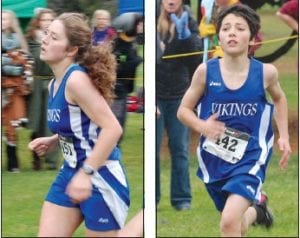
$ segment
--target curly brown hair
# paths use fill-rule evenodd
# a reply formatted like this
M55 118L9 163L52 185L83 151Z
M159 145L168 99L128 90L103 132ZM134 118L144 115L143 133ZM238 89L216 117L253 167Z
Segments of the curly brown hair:
M98 90L110 105L114 97L114 89L116 78L116 69L117 65L115 57L112 52L112 48L110 44L102 44L98 46L92 46L91 41L91 30L87 23L86 18L83 14L77 13L63 13L56 19L61 21L65 28L67 37L69 41L69 47L77 47L78 49L77 55L75 61L87 69L87 72L93 83Z

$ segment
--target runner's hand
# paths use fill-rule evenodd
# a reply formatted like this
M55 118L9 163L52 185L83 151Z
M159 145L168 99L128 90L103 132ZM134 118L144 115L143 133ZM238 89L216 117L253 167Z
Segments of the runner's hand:
M219 115L217 114L219 113L213 113L206 121L204 131L204 136L212 140L216 140L220 138L224 133L226 128L225 125L226 124L222 122L217 120Z

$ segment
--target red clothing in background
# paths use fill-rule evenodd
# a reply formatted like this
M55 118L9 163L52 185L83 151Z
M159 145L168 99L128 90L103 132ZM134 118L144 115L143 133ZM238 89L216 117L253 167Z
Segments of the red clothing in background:
M285 14L289 15L295 19L295 20L299 21L299 5L298 0L291 0L283 4L281 8L280 7L279 11L281 14Z

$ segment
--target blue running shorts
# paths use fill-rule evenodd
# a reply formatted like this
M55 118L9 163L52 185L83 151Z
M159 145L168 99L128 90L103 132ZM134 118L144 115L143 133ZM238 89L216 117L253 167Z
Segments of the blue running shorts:
M45 200L64 207L76 207L80 209L85 221L85 224L88 229L95 231L103 231L116 230L120 229L124 226L127 216L130 203L129 194L129 189L126 177L120 161L114 160L115 161L108 160L106 165L100 168L95 174L91 176L93 187L92 195L88 199L77 204L72 203L71 199L65 192L67 186L69 182L78 170L71 168L65 163L60 170L48 193Z
M241 196L252 202L256 202L260 200L261 194L261 190L262 184L260 179L254 176L247 174L238 175L224 180L211 183L205 184L206 188L216 207L218 211L222 212L229 194L236 194Z

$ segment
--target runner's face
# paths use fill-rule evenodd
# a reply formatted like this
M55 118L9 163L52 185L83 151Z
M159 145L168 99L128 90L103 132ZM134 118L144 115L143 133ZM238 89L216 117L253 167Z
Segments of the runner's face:
M46 32L46 34L42 41L40 57L41 59L42 60L48 63L55 63L60 61L64 59L67 55L68 40L65 32L65 28L61 21L57 20L54 20L51 24Z
M174 13L179 11L181 7L182 3L182 0L162 0L162 2L163 6L166 11L166 12L170 13Z
M223 19L219 33L219 38L220 44L225 53L232 54L236 54L247 53L248 51L248 47L250 43L250 30L248 25L245 19L241 17L237 16L233 14L229 14Z

